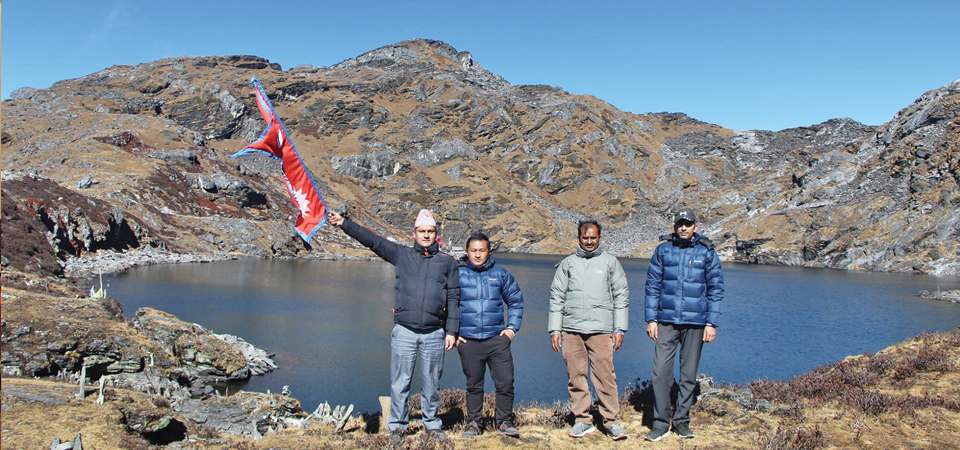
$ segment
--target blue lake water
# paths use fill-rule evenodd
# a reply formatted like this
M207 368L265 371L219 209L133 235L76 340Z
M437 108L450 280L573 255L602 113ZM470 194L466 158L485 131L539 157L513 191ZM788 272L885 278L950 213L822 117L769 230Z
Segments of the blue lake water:
M379 412L378 395L389 395L389 338L392 322L394 268L384 261L317 261L239 260L209 263L141 267L105 279L111 297L121 300L126 317L133 317L137 309L148 305L220 333L234 334L274 354L279 370L250 380L243 389L278 392L286 384L307 411L328 400L332 405L353 403L360 412ZM705 346L700 368L718 381L744 383L760 379L787 379L821 365L866 352L874 352L923 332L950 330L960 325L960 305L916 297L918 290L960 290L960 278L751 265L724 263L726 295L717 340ZM554 401L567 399L565 367L562 358L551 350L546 325L550 283L560 256L495 254L496 261L516 276L525 297L525 319L514 343L516 400ZM631 288L630 328L623 346L614 356L620 390L630 382L649 379L654 344L644 333L642 298L648 260L621 258ZM441 385L446 388L464 388L465 382L456 350L447 352ZM488 374L487 392L494 391ZM416 380L412 392L420 391Z

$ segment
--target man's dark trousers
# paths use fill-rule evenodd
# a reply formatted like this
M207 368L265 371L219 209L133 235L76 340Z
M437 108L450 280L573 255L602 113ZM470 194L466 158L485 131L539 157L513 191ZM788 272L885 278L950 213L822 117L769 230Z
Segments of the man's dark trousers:
M466 338L466 342L458 344L458 351L462 364L463 371L467 381L467 413L466 424L482 419L483 405L485 372L486 366L489 365L496 390L496 425L512 420L514 396L514 369L511 348L511 340L506 336L498 336L480 340Z
M676 407L672 420L673 424L689 424L689 413L694 400L693 396L696 385L696 378L703 342L704 326L678 325L659 323L652 373L652 381L655 399L654 406L653 429L669 429L671 424L671 390L674 383L674 362L679 344L680 350L680 369L679 392Z

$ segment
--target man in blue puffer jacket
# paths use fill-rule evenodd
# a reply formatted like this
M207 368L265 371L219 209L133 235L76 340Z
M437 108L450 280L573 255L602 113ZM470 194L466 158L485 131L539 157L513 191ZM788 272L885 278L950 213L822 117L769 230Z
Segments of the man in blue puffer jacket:
M476 437L480 432L479 422L482 416L483 406L485 367L489 366L496 390L496 402L495 425L499 432L512 437L518 437L519 433L513 424L514 372L511 343L521 325L524 302L520 288L514 277L504 268L497 266L490 254L489 238L479 231L468 238L459 269L460 291L460 323L458 345L463 371L467 381L467 418L463 438ZM504 302L507 307L508 320L504 321Z
M672 417L672 430L682 438L693 438L694 434L689 428L689 412L692 405L698 367L703 343L714 341L716 334L717 322L721 314L724 289L720 260L710 240L696 233L696 215L692 209L684 208L677 212L674 223L674 233L661 237L666 241L656 248L648 269L645 290L645 315L648 336L656 342L652 374L652 381L655 400L652 429L645 438L652 441L660 440L671 428L671 403L670 394L674 381L674 361L679 345L680 355L680 372L679 393Z

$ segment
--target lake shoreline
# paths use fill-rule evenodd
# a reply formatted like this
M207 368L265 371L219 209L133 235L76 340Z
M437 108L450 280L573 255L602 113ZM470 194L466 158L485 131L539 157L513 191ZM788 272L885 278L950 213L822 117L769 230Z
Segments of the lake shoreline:
M918 294L919 297L953 303L960 303L960 290L943 291L939 291L939 290L935 292L926 290L921 290Z
M155 265L170 264L207 263L213 262L246 259L265 260L339 260L343 261L358 260L373 260L377 257L357 257L339 254L325 254L321 256L275 257L263 257L225 253L202 253L198 252L182 253L176 253L154 248L121 251L101 250L94 254L88 256L74 257L68 257L64 262L63 272L66 277L78 279L90 279L102 274L117 274L133 268Z

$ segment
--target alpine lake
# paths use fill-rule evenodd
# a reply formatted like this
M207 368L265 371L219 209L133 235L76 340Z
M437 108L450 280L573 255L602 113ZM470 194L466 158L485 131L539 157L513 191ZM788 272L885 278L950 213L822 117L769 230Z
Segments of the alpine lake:
M278 367L275 371L226 388L230 393L239 390L280 392L285 385L309 412L325 401L332 406L354 404L357 412L379 412L378 396L389 395L390 332L392 327L394 267L384 261L290 260L247 259L198 264L161 265L136 268L103 279L111 297L123 303L125 317L133 317L140 307L153 307L213 331L236 335L273 354ZM724 263L725 297L716 341L705 345L699 370L719 382L742 384L761 379L784 380L851 355L877 351L923 332L948 331L960 325L960 304L920 298L919 290L960 290L960 277L865 272ZM523 326L513 342L516 402L567 400L566 373L562 357L552 350L546 329L550 284L560 255L529 255L493 253L496 262L517 277L525 299ZM649 379L654 345L644 332L643 297L648 259L620 258L630 285L630 327L622 347L614 354L619 389ZM442 388L465 388L458 352L448 350L441 382ZM419 373L415 373L411 394L419 392ZM495 389L487 374L487 393Z

